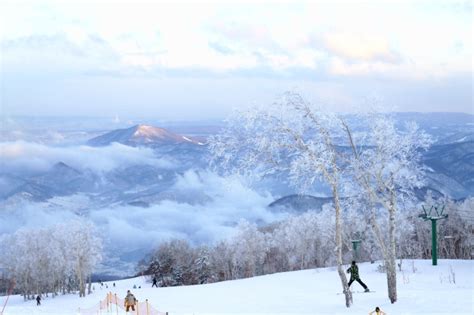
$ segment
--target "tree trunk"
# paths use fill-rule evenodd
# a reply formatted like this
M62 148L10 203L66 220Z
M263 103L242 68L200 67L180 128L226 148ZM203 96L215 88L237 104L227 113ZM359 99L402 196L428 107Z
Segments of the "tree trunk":
M387 247L386 247L379 227L376 221L374 210L372 213L372 217L371 221L373 230L379 243L384 259L386 271L388 294L391 303L395 303L397 299L396 271L396 253L395 230L395 211L392 207L389 213L389 243Z
M78 269L79 290L79 297L85 297L85 284L84 273L81 258L79 258Z
M79 277L79 297L85 297L85 289L84 280L82 274L80 274Z
M28 279L25 275L25 277L23 281L23 291L24 301L27 301L29 298L29 290Z
M333 194L335 209L335 221L336 231L335 231L337 259L337 268L343 290L345 297L346 307L350 307L353 303L352 294L350 290L349 290L347 278L344 272L343 266L342 255L342 233L341 216L341 212L338 194L337 191L337 187L333 187Z
M393 265L391 259L386 265L388 291L388 295L390 300L392 304L396 302L397 300L397 290L396 271L396 267Z
M388 295L390 300L393 305L397 300L397 289L396 266L396 240L395 236L396 228L396 224L395 220L396 212L395 200L393 190L391 193L391 199L389 213L389 256L387 260L387 273Z
M92 284L91 279L91 275L89 275L88 278L88 294L89 296L92 292L91 288Z

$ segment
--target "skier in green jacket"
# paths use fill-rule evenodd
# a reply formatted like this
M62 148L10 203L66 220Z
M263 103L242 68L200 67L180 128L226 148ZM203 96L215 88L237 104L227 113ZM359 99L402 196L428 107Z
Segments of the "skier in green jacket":
M351 267L347 269L347 273L350 273L351 275L348 285L350 287L353 282L356 281L364 288L365 292L369 292L370 291L368 287L362 282L359 276L359 271L355 261L352 261Z

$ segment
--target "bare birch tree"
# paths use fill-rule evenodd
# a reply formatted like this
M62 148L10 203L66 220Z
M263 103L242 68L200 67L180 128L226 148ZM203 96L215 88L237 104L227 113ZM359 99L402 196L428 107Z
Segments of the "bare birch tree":
M338 153L334 136L332 129L342 130L341 126L334 128L333 124L341 123L335 117L317 110L305 101L300 95L293 93L286 93L281 99L270 106L251 109L234 113L222 133L210 139L210 147L213 154L212 162L230 173L234 172L258 178L273 174L287 174L291 183L302 192L320 180L324 181L330 188L332 194L335 213L335 249L338 272L345 297L345 306L350 307L352 303L352 294L349 289L343 267L342 252L342 235L340 190L341 172Z
M371 114L367 119L368 132L359 134L355 136L346 122L342 121L351 146L353 155L350 164L355 184L355 191L351 192L358 198L362 197L368 205L371 224L384 258L387 278L388 296L392 304L397 301L396 264L396 216L398 209L398 202L406 198L412 197L413 189L422 183L423 175L423 168L420 163L421 151L427 149L432 143L431 138L424 132L418 129L416 124L407 124L403 131L396 128L395 123L387 115ZM377 210L380 206L388 212L388 233L384 233L377 220Z

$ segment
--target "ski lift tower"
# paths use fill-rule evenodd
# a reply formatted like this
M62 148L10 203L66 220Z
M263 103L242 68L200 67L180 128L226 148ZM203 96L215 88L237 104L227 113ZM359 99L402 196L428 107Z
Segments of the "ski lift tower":
M445 219L449 216L447 214L443 214L445 208L444 204L441 208L441 210L439 206L432 206L428 212L422 205L423 213L418 216L426 221L429 220L431 221L432 229L432 265L435 266L437 265L437 220Z
M357 232L355 235L354 239L351 240L352 245L353 249L353 260L357 261L359 257L359 246L361 242L361 238L359 233Z

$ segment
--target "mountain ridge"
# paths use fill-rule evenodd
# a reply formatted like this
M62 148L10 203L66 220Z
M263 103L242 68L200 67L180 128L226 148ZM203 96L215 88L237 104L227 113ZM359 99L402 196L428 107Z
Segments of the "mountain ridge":
M166 129L144 124L138 124L131 127L122 129L116 129L91 139L87 143L88 145L95 146L105 146L115 142L131 146L156 146L172 144L184 144L203 145L203 143L191 137L177 134Z

